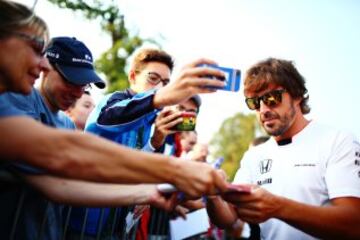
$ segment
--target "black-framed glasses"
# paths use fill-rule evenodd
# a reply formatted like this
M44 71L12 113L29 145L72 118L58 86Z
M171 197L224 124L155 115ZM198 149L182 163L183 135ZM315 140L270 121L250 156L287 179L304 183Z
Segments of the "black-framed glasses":
M44 55L45 45L45 40L42 38L34 35L30 35L25 33L19 32L10 32L10 34L14 36L22 39L30 43L31 46L36 53L40 56Z
M248 98L245 99L245 101L249 109L254 110L259 110L260 108L260 102L263 101L263 103L270 107L273 107L281 103L282 101L282 94L287 91L284 89L276 89L278 90L273 90L264 94L264 95L256 97Z
M155 85L159 84L161 82L163 86L166 86L170 81L170 79L168 78L162 78L158 73L154 72L148 72L147 75L147 81L152 84Z

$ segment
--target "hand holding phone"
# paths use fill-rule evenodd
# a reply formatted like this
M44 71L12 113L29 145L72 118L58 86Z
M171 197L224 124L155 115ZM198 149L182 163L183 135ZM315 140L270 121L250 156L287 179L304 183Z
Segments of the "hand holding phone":
M181 131L194 131L196 126L196 122L197 114L193 112L182 112L181 116L183 120L183 121L175 126L172 130Z
M200 64L199 67L208 67L218 69L224 72L225 76L225 78L220 78L213 76L205 76L207 77L217 79L223 81L225 81L226 85L222 88L218 89L220 90L231 91L235 91L233 92L239 91L240 87L241 77L241 71L237 69L231 68L208 64Z

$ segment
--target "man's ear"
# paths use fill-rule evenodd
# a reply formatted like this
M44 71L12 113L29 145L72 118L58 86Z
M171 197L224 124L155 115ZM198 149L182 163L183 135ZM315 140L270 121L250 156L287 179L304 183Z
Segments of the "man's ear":
M297 109L299 109L300 113L301 111L301 103L303 99L302 97L298 97L300 98L293 99L293 102Z
M300 106L301 102L303 99L302 97L297 97L299 98L294 99L295 104Z
M128 75L128 80L130 84L130 85L134 85L136 80L136 74L134 70L130 70L129 74Z

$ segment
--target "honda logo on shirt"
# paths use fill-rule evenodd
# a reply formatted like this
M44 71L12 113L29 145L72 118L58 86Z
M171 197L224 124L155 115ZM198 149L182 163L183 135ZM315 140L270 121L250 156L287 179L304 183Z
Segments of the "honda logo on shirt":
M271 170L272 160L273 159L263 159L265 160L261 160L259 165L260 169L260 173L263 174L269 172Z

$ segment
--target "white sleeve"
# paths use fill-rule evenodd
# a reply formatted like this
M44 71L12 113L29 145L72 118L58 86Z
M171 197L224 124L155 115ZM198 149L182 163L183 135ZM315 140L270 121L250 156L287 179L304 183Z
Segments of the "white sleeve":
M143 145L142 151L148 152L152 153L155 152L156 149L152 146L151 141L151 137L150 137L146 144L145 145L144 147ZM154 125L152 125L151 128L150 132L150 136L153 136L154 132Z
M334 142L332 148L331 155L327 164L327 169L325 175L325 180L328 188L330 200L337 197L360 197L360 146L359 142L355 138L355 137L349 134L339 133Z
M142 149L142 151L149 152L155 152L156 149L152 146L151 141L151 137L146 144Z
M250 164L251 159L251 155L248 150L244 155L241 161L240 162L240 166L236 173L235 177L234 178L233 183L238 183L236 184L243 183L252 183L251 178L251 172L249 162Z

